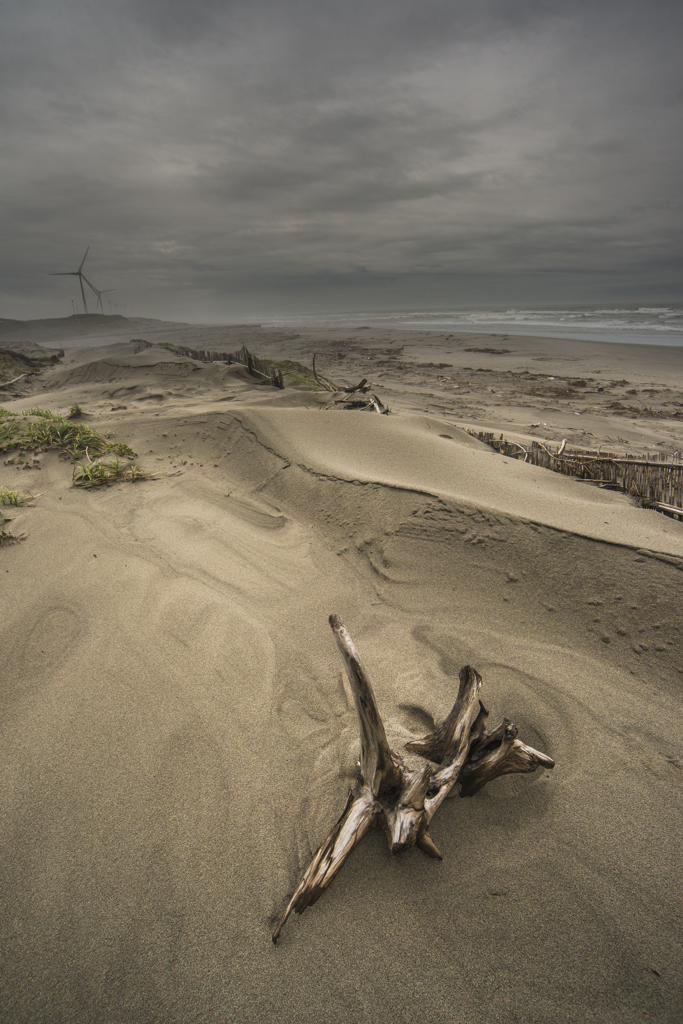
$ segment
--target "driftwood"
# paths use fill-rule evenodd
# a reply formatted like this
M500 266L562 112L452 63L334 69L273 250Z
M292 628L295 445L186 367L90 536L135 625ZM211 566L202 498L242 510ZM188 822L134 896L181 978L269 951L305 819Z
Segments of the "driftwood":
M28 372L20 375L9 381L4 382L0 383L0 387L6 388L22 379L27 376L28 376Z
M364 393L368 391L370 387L367 378L363 378L357 385L346 386L342 386L341 390L349 394L359 392Z
M340 390L339 387L326 377L322 377L317 373L315 364L316 358L316 354L313 354L312 371L315 380L322 389L332 392L336 392Z
M354 403L349 400L349 396L356 394L366 394L371 386L365 377L358 384L345 386L336 384L329 378L318 374L316 367L316 354L314 354L312 364L313 376L321 389L334 393L343 393L342 397L334 400L328 408L340 403L346 403L348 408L365 408L373 405L378 411L384 413L388 411L374 395L370 396L367 401Z
M326 410L336 408L366 410L373 410L378 413L384 415L389 415L389 409L379 399L375 394L371 394L364 398L360 398L354 397L354 393L357 394L357 389L346 389L351 392L335 399L323 408ZM364 394L369 388L360 385L358 386Z
M329 621L349 679L360 727L359 777L335 826L316 854L296 889L272 937L276 944L283 926L292 912L301 913L321 896L365 834L378 824L385 830L392 856L416 845L430 857L443 859L429 833L429 825L436 811L458 782L461 786L460 797L472 796L494 778L508 773L533 772L537 767L554 768L554 760L517 740L517 728L506 719L490 732L487 727L488 712L479 698L483 678L473 668L465 665L460 672L458 696L449 715L433 733L405 745L407 750L425 757L429 761L416 770L409 769L397 753L390 748L371 685L360 657L340 616L331 615Z

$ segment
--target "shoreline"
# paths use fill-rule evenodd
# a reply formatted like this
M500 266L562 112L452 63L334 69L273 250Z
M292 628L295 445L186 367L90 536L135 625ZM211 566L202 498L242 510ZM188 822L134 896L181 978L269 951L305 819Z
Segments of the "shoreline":
M299 320L284 317L235 323L208 322L204 323L166 321L154 318L127 317L117 314L77 314L70 317L21 321L0 318L0 346L5 345L5 339L18 342L25 338L48 334L57 339L71 339L72 346L84 340L91 344L103 344L125 336L133 329L144 329L156 335L175 334L180 332L217 337L222 331L230 334L254 332L288 337L298 333L332 335L365 331L417 335L436 335L443 339L454 338L535 339L552 343L560 342L652 347L666 349L683 347L683 332L645 331L640 337L636 332L642 328L597 329L591 334L580 328L548 327L542 330L540 325L494 325L489 329L483 326L479 329L440 325L436 326L377 322L373 324L351 321L345 324L330 324L323 315L319 323L311 323L311 317Z

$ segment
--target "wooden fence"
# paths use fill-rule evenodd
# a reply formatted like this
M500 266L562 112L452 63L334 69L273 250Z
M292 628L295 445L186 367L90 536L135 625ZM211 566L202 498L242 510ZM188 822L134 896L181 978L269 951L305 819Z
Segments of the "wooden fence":
M206 362L223 361L229 364L237 364L245 367L252 376L267 384L284 389L284 382L281 370L251 354L245 345L238 351L230 353L226 352L194 349L184 346L178 346L163 342L163 347L180 354L199 361Z
M636 498L645 506L654 507L678 518L683 517L683 460L679 451L671 455L661 453L632 455L595 450L567 448L565 441L554 450L535 440L527 446L506 440L502 434L497 438L492 432L468 432L490 446L501 454L580 479L588 480L602 486L622 490Z

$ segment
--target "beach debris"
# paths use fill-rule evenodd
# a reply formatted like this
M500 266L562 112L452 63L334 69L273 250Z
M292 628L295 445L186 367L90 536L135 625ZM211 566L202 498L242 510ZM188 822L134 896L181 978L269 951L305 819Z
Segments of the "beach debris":
M314 353L312 363L312 370L315 380L322 389L332 392L337 392L341 390L346 390L335 384L329 379L318 374L316 368L316 355Z
M357 385L343 386L339 389L347 394L360 393L365 393L369 391L370 385L366 378L363 378Z
M344 810L302 877L271 939L276 943L292 910L300 914L320 897L366 833L379 824L385 832L393 856L415 845L432 858L443 859L428 831L435 812L458 783L461 797L475 795L485 784L504 774L533 772L539 767L554 768L553 759L517 740L517 728L507 719L490 732L487 727L488 712L479 697L483 679L471 665L460 670L458 696L449 715L431 734L406 744L406 750L429 761L416 770L408 768L399 754L390 748L367 672L341 617L333 614L328 618L351 686L360 728L359 778L349 794Z
M16 535L0 527L0 547L7 547L19 543L25 539L25 534L20 534Z
M313 358L313 376L322 389L331 392L338 396L322 409L327 410L336 408L366 410L372 410L383 415L389 415L389 410L374 393L369 393L371 385L365 377L358 384L349 386L337 385L328 378L318 374L315 366L316 354Z
M335 399L322 409L327 410L337 408L348 409L371 410L383 415L388 415L390 410L385 406L375 394L370 394L365 398L356 398L350 395L344 395Z
M25 534L15 534L11 532L11 529L5 529L5 527L14 521L9 517L0 515L0 547L5 546L10 546L19 543L25 539Z
M9 372L13 372L19 369L24 370L21 374L9 380L4 380L0 383L0 387L7 388L28 376L39 373L43 369L60 361L64 355L64 351L60 349L46 349L36 345L30 347L30 355L25 351L19 351L15 348L0 348L0 377Z
M464 349L465 352L470 353L475 353L497 355L509 354L512 351L504 348L498 349L491 347L470 347Z
M28 372L26 372L12 379L12 380L0 383L0 387L6 388L16 383L24 378L24 377L28 376Z
M334 400L328 405L323 408L327 409L335 408L365 410L371 410L383 415L388 415L390 410L380 400L375 394L369 394L366 399L351 398L347 396L343 396Z
M369 394L370 384L365 377L356 385L345 386L335 384L329 378L318 375L315 364L316 357L314 353L313 360L313 376L322 389L341 395L323 408L330 409L337 407L348 409L373 410L382 415L389 415L389 410L379 399L376 394ZM362 394L368 394L366 399L354 397Z

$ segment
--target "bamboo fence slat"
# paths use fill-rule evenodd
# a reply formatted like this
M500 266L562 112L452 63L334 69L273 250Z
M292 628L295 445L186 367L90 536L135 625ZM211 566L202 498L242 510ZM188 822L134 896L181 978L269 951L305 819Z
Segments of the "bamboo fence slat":
M553 450L537 441L532 441L528 447L506 440L502 434L497 438L492 432L468 432L503 455L570 476L624 491L636 498L644 505L667 507L660 510L677 515L683 515L683 461L680 454L648 453L638 455L613 453L600 450L557 448Z

